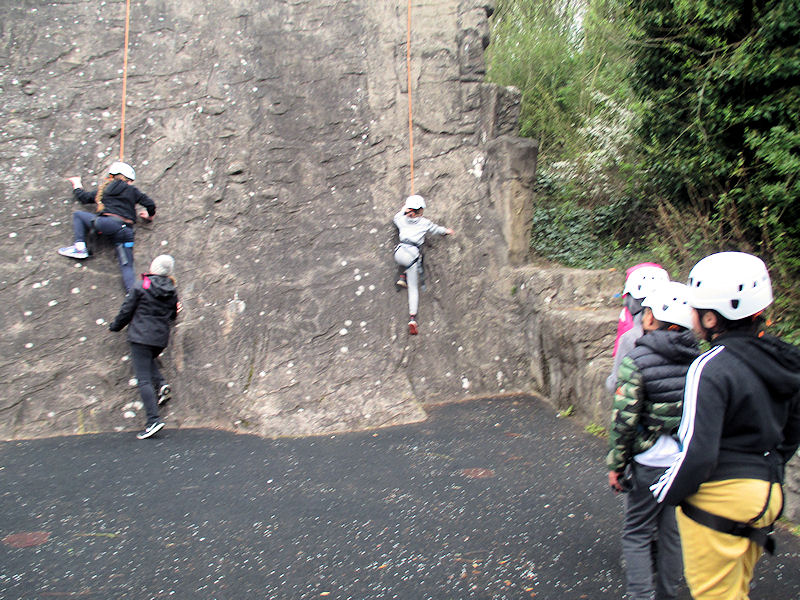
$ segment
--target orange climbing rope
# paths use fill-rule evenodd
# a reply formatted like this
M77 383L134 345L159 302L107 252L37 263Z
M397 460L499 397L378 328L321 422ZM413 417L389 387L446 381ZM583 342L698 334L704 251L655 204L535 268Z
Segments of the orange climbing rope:
M130 0L126 0L125 28L124 45L123 73L122 94L121 123L119 161L124 161L125 119L126 109L127 78L128 62L128 47L129 37L130 15Z
M407 19L407 42L406 46L407 50L406 54L407 70L408 111L409 129L410 173L410 194L414 195L414 154L413 131L412 104L412 87L411 64L411 30L412 0L408 0Z

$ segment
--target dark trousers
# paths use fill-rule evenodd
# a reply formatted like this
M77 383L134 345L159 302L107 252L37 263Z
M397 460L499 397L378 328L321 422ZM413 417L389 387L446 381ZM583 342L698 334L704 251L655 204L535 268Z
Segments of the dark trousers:
M677 598L678 587L682 573L681 545L675 512L675 507L657 503L649 488L664 472L666 468L645 466L633 461L633 486L625 498L625 519L622 540L622 550L626 565L627 598L634 600L672 600Z
M132 225L127 224L113 217L101 216L84 211L75 211L73 217L74 242L85 242L87 233L93 225L97 232L111 241L115 247L125 290L129 291L135 283L135 275L133 261L134 229Z
M158 420L159 416L156 392L163 385L164 380L158 367L156 359L165 348L130 342L131 356L141 398L146 410L147 418L146 426Z

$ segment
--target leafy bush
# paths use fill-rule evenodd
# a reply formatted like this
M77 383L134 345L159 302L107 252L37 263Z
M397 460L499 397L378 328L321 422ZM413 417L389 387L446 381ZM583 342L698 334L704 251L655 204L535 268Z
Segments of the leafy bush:
M643 103L640 135L646 149L651 189L679 211L689 213L694 219L684 219L684 225L707 234L704 252L733 249L753 252L763 257L770 267L777 298L774 312L780 326L795 332L800 310L800 296L795 284L800 277L800 158L800 46L800 2L796 0L769 0L761 3L731 2L640 0L630 5L629 16L635 25L633 43L635 59L630 80ZM705 218L694 209L700 204L706 213Z
M535 137L540 141L540 157L556 160L564 156L572 156L581 152L581 139L573 133L593 111L595 106L594 91L600 89L610 93L616 88L604 75L607 69L616 69L619 62L606 55L608 48L597 54L587 46L584 31L580 24L585 17L585 2L581 0L538 1L499 0L492 20L492 42L488 49L488 78L503 85L517 87L522 93L520 124L521 135Z
M641 199L640 186L634 178L638 141L634 134L639 122L634 100L626 81L630 60L619 6L613 2L534 2L518 0L500 0L493 18L492 42L489 48L489 78L503 85L514 85L522 90L521 135L534 135L540 142L538 189L541 205L535 209L530 246L539 255L576 267L606 267L621 263L637 253L637 242L646 232L650 219Z
M800 342L800 199L800 23L800 0L713 3L706 0L498 0L488 55L488 79L503 85L514 85L522 90L521 133L540 139L539 205L534 216L530 246L537 254L576 267L624 267L642 259L660 261L679 280L700 257L721 250L743 250L761 255L769 265L777 297L772 313L781 332Z

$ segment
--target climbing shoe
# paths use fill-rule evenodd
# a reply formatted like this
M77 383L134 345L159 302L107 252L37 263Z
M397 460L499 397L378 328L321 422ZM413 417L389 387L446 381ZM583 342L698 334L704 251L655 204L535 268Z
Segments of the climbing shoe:
M407 288L408 286L407 282L407 278L405 274L401 274L397 281L395 285L399 288Z
M74 246L63 247L58 249L58 253L63 256L78 259L84 259L88 258L89 254L87 249L80 250Z
M409 334L412 335L417 335L418 333L418 325L416 321L417 320L411 319L408 324L409 330Z
M171 388L169 384L164 384L159 388L158 393L158 405L160 406L164 404L171 399Z
M162 429L165 425L164 421L159 420L154 422L149 425L142 431L138 433L136 437L141 440L146 439L152 436Z

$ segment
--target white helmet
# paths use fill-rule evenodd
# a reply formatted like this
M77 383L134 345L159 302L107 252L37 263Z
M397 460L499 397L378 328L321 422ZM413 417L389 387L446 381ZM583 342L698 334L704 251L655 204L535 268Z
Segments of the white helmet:
M659 283L646 297L641 305L650 308L655 318L662 322L678 325L687 329L693 329L692 316L692 307L689 302L690 287L678 282Z
M755 256L740 252L721 252L703 258L690 271L688 283L690 290L690 302L693 307L699 309L711 309L730 320L738 320L757 314L773 302L773 295L770 277L763 261Z
M112 175L120 174L132 181L135 180L136 177L134 169L128 164L120 161L115 161L109 168L108 173Z
M666 270L660 267L654 266L644 266L632 271L626 280L623 295L628 294L634 298L641 300L646 297L648 293L655 289L657 284L669 282L669 276Z
M417 210L426 208L426 204L422 196L418 195L412 195L406 198L404 209L407 210Z

